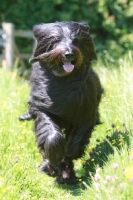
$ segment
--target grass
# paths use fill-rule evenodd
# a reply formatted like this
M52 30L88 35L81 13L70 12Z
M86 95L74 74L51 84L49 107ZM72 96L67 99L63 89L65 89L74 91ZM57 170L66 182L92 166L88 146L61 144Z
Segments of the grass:
M86 149L85 157L75 162L75 169L80 182L76 185L71 186L65 185L57 185L53 183L54 179L49 177L46 175L39 172L38 166L41 161L41 157L36 147L35 138L32 128L33 126L32 122L19 123L18 116L26 110L26 106L25 102L27 101L29 92L29 86L27 82L19 78L16 72L11 72L1 69L0 70L0 75L1 83L0 92L1 96L0 101L1 108L0 121L0 153L1 157L0 162L0 200L42 200L47 199L52 200L56 199L83 200L81 199L88 200L102 199L111 200L128 200L133 199L133 194L132 190L133 186L133 102L133 62L131 54L130 52L128 57L118 61L117 66L120 67L109 68L102 66L102 63L98 62L96 68L100 77L105 90L100 109L102 124L94 130L90 143Z

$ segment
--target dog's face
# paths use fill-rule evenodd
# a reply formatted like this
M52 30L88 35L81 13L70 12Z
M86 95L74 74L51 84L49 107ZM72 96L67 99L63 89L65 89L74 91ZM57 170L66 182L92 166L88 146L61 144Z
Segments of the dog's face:
M54 23L44 24L38 25L34 28L33 33L37 41L37 45L32 59L31 58L31 62L40 61L47 63L47 66L51 68L53 73L57 76L65 76L73 72L74 69L78 67L82 66L83 62L86 60L90 62L95 59L96 59L96 55L94 45L90 34L89 33L89 27L86 23L68 22L58 22Z

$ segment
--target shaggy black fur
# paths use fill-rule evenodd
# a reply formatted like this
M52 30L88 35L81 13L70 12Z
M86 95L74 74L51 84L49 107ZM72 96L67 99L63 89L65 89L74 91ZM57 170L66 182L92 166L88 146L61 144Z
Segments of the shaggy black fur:
M29 111L22 116L20 116L20 120L27 120L34 119L36 138L38 146L43 158L43 162L40 169L51 176L57 176L56 181L59 183L74 183L76 179L74 171L74 167L73 160L79 158L84 154L85 148L88 143L95 125L99 123L99 115L98 108L103 90L101 86L100 81L97 75L93 70L91 66L91 61L97 58L91 35L89 33L89 27L86 23L68 22L55 22L57 23L42 24L35 27L33 31L35 37L37 41L37 45L30 61L32 63L32 72L30 81L31 87L30 99L28 103L29 107Z

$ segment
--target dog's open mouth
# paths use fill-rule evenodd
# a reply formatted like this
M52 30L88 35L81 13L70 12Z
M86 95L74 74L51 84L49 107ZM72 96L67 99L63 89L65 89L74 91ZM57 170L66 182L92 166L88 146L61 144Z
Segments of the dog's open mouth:
M73 71L74 67L74 65L70 62L72 61L64 61L63 63L63 67L65 71L69 73Z

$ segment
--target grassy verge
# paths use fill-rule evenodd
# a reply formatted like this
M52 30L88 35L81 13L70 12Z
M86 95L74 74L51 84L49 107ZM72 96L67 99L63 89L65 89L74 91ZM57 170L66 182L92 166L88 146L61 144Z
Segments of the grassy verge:
M86 199L93 200L97 199L116 200L128 200L133 199L133 194L132 190L133 186L133 133L133 125L132 127L133 119L133 65L131 53L129 57L118 61L119 68L106 68L102 65L95 67L101 78L102 83L105 89L105 93L103 97L100 109L102 124L96 127L89 145L86 149L86 153L84 158L75 162L75 167L77 175L81 178L79 184L72 186L63 185L59 186L53 183L53 179L39 172L38 166L41 161L41 157L36 147L34 134L32 131L32 122L19 123L18 116L23 113L26 109L25 103L28 99L29 89L28 83L18 78L15 72L10 72L0 69L0 75L1 83L0 92L1 96L0 101L1 108L0 121L0 153L1 157L0 162L0 199L5 200L32 200L55 199L67 199L71 200L78 199Z

